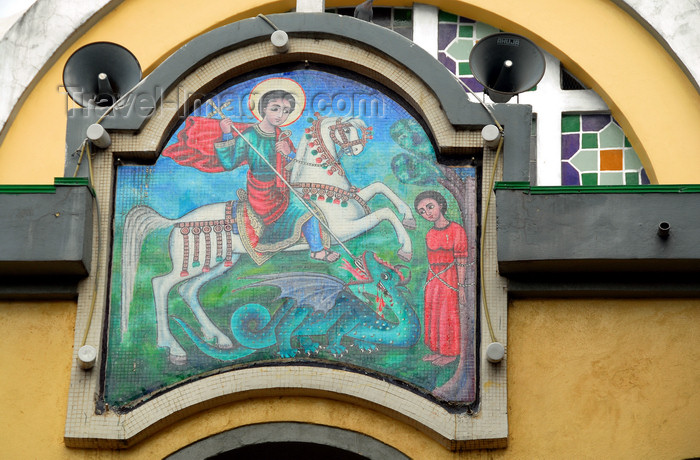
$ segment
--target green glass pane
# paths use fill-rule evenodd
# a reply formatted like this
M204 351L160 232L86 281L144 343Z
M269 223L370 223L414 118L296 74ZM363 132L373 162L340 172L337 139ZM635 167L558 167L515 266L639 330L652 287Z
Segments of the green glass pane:
M394 10L394 21L397 22L402 21L406 22L410 22L412 19L412 9L408 9L396 8Z
M469 38L473 37L473 26L469 25L461 25L463 26L459 26L459 31L458 36L461 37L465 38Z
M451 43L445 50L446 53L455 60L460 61L464 61L468 60L472 49L474 44L472 40L468 39L462 39L458 38Z
M625 137L624 142L624 146L627 147L631 147L631 143L629 141L627 137Z
M623 157L624 164L623 165L624 169L629 170L638 170L642 168L642 164L638 156L634 150L630 148L624 150Z
M476 30L475 34L477 39L480 39L485 37L499 32L499 29L484 23L478 22L475 24Z
M581 175L581 185L598 185L598 173L584 173L582 174Z
M580 172L586 172L597 171L599 170L598 161L598 150L580 150L569 160L572 165Z
M639 185L639 173L630 172L626 172L628 173L625 173L625 185Z
M624 174L621 172L601 172L599 178L599 185L624 185Z
M624 143L624 135L621 128L616 123L610 123L604 128L600 131L600 148L621 148Z
M461 62L458 64L458 68L459 76L470 75L471 75L471 70L470 66L468 62Z
M595 133L583 133L581 142L582 148L589 149L593 149L598 148L598 135Z
M441 22L457 22L458 18L458 16L441 10L439 11L438 20Z
M575 132L579 132L581 124L579 115L562 115L562 132L565 133Z

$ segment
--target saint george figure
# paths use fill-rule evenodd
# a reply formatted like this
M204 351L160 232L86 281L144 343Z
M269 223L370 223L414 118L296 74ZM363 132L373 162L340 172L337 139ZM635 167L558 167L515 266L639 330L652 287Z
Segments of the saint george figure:
M323 246L319 220L297 199L292 197L289 189L275 171L286 180L288 175L287 164L295 155L295 148L289 137L284 135L280 129L294 109L296 102L292 94L283 90L267 91L260 99L258 105L262 120L244 130L241 137L232 138L232 121L228 118L221 120L220 125L224 135L223 141L214 144L215 151L225 170L232 170L246 163L250 166L247 175L247 199L255 213L262 219L264 230L255 248L264 248L268 252L278 252L297 243L303 234L310 248L310 257L315 260L334 262L339 259L339 254ZM242 137L250 141L249 145ZM256 153L250 145L255 146Z
M445 218L447 203L443 195L434 190L421 192L415 199L414 206L418 214L433 224L426 236L428 267L428 273L425 285L424 304L424 316L425 342L432 353L424 356L423 360L442 366L454 361L461 351L459 306L466 303L465 279L468 244L465 230L462 226Z

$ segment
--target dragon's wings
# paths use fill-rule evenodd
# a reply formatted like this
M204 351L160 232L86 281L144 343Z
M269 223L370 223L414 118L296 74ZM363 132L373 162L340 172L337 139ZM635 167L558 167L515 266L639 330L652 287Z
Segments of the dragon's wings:
M260 286L275 286L281 291L277 298L291 298L297 301L297 305L311 307L315 311L328 312L334 305L336 297L344 289L344 284L340 279L326 274L301 272L282 273L244 277L242 279L256 279L260 280L240 289L245 289Z

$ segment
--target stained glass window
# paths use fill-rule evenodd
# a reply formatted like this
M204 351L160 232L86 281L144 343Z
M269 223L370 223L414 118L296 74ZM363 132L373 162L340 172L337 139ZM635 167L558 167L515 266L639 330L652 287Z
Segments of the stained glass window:
M649 179L636 153L618 123L608 114L599 114L607 108L599 97L577 98L577 104L584 103L584 108L597 114L561 114L561 140L558 139L559 127L553 124L558 123L559 115L537 117L538 113L551 109L553 97L559 101L558 107L564 108L568 99L585 90L591 97L596 95L587 88L572 74L562 67L559 72L546 74L540 84L547 89L538 100L539 93L536 86L526 102L532 105L536 119L549 120L537 124L535 136L542 139L545 149L536 153L550 158L554 166L561 159L561 181L556 166L553 171L537 171L537 181L555 185L638 185L649 184ZM483 87L472 75L469 58L472 49L479 39L498 32L497 28L481 22L440 11L438 17L438 60L476 93L483 91ZM561 65L554 57L547 55L547 65ZM561 144L561 157L557 150ZM590 107L585 106L586 101L590 103ZM548 78L557 78L549 82Z
M438 60L457 76L475 92L483 92L483 86L473 77L469 61L469 56L473 47L478 40L500 30L487 24L441 11L438 17Z
M649 184L649 179L638 157L618 123L608 114L571 114L562 116L562 185L638 185Z

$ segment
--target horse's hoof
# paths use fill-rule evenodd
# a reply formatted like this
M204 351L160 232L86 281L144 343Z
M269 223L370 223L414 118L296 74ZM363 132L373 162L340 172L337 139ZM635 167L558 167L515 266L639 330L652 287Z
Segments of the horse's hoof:
M410 230L415 230L417 227L417 223L415 219L413 218L405 218L402 223L405 229Z
M412 258L412 252L406 252L402 250L399 250L397 254L400 259L406 262L410 261Z
M171 363L177 366L182 366L187 364L187 356L185 355L177 355L170 353L169 355L169 359Z
M226 336L224 336L224 340L217 340L217 347L220 349L230 349L234 348L234 345L232 341Z

